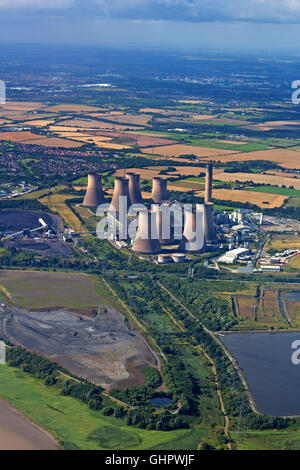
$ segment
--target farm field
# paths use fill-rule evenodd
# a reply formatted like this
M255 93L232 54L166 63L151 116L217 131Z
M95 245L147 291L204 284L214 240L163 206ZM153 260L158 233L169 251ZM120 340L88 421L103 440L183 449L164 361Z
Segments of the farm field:
M231 150L227 150L204 147L200 147L191 145L177 144L173 145L169 145L161 147L153 147L152 149L153 153L163 156L176 157L183 155L194 155L202 158L214 156L225 155L235 153ZM146 150L142 150L142 152L147 152Z
M84 228L79 220L74 213L65 203L66 200L75 198L71 195L52 194L44 198L40 199L41 203L47 206L54 212L59 214L69 226L77 232L84 232Z
M6 366L0 366L1 396L6 400L41 426L48 430L66 449L96 450L105 449L150 449L162 446L164 450L173 449L185 449L195 450L200 441L206 437L209 431L205 429L181 430L167 432L157 431L150 431L125 426L120 420L112 417L106 417L99 411L90 410L86 405L69 396L62 396L59 389L55 387L48 387L39 380L25 373L18 369Z
M91 129L109 129L118 131L121 130L137 130L140 128L139 127L128 125L129 126L111 123L102 121L77 119L75 118L76 119L72 119L61 121L57 124L62 127L64 126L71 127L76 127L82 129L82 128Z
M29 131L22 132L0 132L0 141L7 141L23 143L27 144L47 146L71 148L76 147L80 147L84 144L77 142L73 142L69 140L61 139L53 137L53 138L40 135L34 134Z
M251 190L261 192L282 194L285 195L296 196L300 195L300 179L293 178L287 177L282 174L280 176L270 175L263 173L227 173L220 169L216 168L214 171L214 178L221 181L230 182L240 181L241 182L253 181L255 183L267 185L263 187L251 188ZM293 190L287 189L291 186L294 186L295 190L299 190L294 192L293 194ZM280 186L284 185L288 188L276 188L275 185Z
M280 195L276 194L270 194L251 191L240 190L224 189L219 189L213 188L213 198L220 200L227 200L247 203L254 204L262 208L270 208L281 207L287 199L287 196ZM203 197L205 192L201 191L195 193L196 197L197 196Z
M113 304L110 297L102 284L101 280L93 276L83 274L63 273L59 272L55 273L27 271L1 271L0 276L0 283L10 295L13 302L21 307L38 309L59 307L74 308L94 307L101 303Z
M46 108L46 111L51 112L59 113L60 112L70 112L74 113L95 112L103 111L106 109L97 107L84 105L80 104L61 104L59 105L51 106Z

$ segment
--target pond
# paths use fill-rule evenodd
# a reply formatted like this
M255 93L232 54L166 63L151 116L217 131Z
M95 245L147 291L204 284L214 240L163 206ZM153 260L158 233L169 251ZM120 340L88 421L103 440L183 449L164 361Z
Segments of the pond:
M171 399L167 397L155 397L157 398L150 399L150 402L155 405L158 406L163 406L170 405L172 403L172 399Z
M267 415L280 416L291 416L300 415L300 362L294 359L300 359L300 333L293 333L239 333L227 334L220 338L224 344L238 362L245 376L259 411Z

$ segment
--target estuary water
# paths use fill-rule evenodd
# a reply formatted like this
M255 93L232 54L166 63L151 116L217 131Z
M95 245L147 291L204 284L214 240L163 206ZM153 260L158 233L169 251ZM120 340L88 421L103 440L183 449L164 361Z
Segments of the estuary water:
M292 344L297 340L299 345L297 349L300 350L300 332L296 333L239 333L227 334L220 338L224 344L236 360L243 371L258 408L261 413L272 416L293 416L300 415L300 364L294 364L292 358L295 354L297 350L292 348ZM300 352L297 357L300 358Z

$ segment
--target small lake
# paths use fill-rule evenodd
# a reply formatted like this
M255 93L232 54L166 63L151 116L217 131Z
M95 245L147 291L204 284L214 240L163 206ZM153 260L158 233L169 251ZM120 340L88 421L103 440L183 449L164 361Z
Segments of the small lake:
M172 399L171 399L167 397L155 397L157 398L150 399L150 402L155 405L158 406L163 406L170 405L172 403Z
M289 416L300 415L300 364L297 365L292 362L292 356L296 349L292 349L292 344L296 341L300 341L300 332L298 333L240 333L226 334L221 340L238 362L243 371L258 408L260 412L267 415L280 416Z

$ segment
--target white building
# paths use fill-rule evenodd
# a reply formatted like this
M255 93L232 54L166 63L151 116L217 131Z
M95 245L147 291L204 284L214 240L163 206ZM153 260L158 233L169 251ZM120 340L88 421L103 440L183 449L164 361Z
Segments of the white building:
M220 263L231 264L235 263L241 256L245 256L250 254L251 250L246 248L238 248L227 252L218 259L218 260Z

